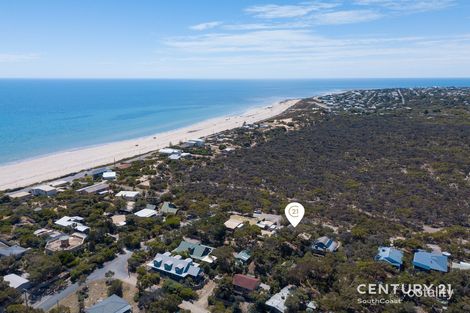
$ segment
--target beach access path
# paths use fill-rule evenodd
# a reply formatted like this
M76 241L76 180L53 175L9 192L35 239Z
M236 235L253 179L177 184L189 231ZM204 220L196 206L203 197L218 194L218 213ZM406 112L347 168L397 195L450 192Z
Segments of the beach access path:
M186 127L141 138L116 142L69 151L61 152L14 163L0 166L0 190L4 190L24 187L70 174L119 161L166 147L171 143L176 143L196 138L204 137L227 130L239 127L245 122L250 124L262 121L280 114L298 102L298 99L284 101L265 107L252 109L240 115L227 116L211 119Z

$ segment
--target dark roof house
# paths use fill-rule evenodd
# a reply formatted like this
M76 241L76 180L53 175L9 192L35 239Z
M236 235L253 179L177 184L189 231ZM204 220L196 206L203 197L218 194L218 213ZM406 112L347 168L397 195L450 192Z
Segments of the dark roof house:
M132 309L131 305L125 300L116 295L113 295L85 310L86 313L131 313Z
M323 254L327 252L334 252L338 249L340 245L339 242L335 241L327 236L323 236L314 241L311 247L313 251L319 253Z

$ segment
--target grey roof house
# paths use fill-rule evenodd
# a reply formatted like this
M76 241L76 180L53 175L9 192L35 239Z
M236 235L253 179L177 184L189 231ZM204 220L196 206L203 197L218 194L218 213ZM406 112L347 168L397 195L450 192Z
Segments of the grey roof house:
M178 253L186 251L188 252L191 258L199 260L210 263L213 263L216 259L216 258L210 255L214 249L213 247L208 246L200 244L197 244L185 241L181 241L181 242L177 248L173 250L173 252Z
M86 313L132 313L132 307L127 301L116 295L113 295L85 310Z
M183 278L190 277L197 281L202 279L204 275L203 271L198 264L194 263L191 258L182 259L181 255L172 256L170 252L166 252L163 254L158 253L152 262L148 263L148 266L152 269L158 272L176 280L185 279Z
M168 202L164 202L161 207L160 212L164 214L177 214L178 210L178 208L172 203Z

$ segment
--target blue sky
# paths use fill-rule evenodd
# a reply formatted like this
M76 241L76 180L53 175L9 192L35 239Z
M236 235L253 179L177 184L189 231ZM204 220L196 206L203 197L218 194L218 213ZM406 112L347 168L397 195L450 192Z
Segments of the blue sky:
M137 78L326 78L349 77L470 77L470 1L444 0L346 0L320 1L174 0L170 1L156 0L79 0L0 0L0 77Z

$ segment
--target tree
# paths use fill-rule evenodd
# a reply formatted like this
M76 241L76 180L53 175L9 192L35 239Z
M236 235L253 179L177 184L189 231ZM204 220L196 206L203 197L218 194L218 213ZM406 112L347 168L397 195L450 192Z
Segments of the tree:
M112 280L108 288L108 296L110 296L114 294L120 297L122 297L123 293L123 284L121 280L115 279L117 280Z

